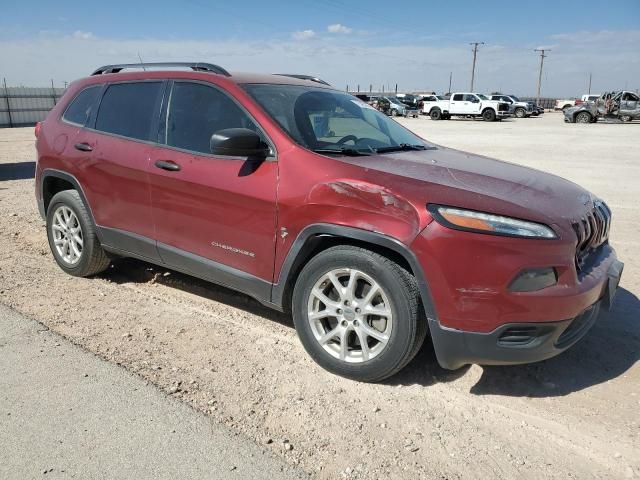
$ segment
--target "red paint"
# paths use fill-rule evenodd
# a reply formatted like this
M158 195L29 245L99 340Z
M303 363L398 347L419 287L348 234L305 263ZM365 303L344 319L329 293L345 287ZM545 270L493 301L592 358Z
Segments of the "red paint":
M100 75L75 82L41 125L36 128L38 155L36 185L40 185L42 170L53 167L73 174L80 182L98 224L135 233L230 266L276 284L280 280L280 269L298 233L310 224L325 223L349 226L382 233L407 245L417 257L424 270L441 324L452 328L485 332L507 322L554 321L572 318L601 296L614 253L582 281L578 281L574 261L576 237L569 223L585 211L584 199L591 196L575 184L545 173L446 148L430 151L397 153L354 158L322 156L298 146L237 84L252 80L246 76L227 77L201 72L139 72ZM80 88L97 83L167 77L211 82L234 97L255 119L275 145L277 161L266 161L251 176L238 175L243 161L200 156L152 144L128 140L73 126L59 120L64 109ZM542 222L552 226L560 238L553 240L529 240L453 231L433 222L426 203L446 204ZM558 285L531 293L510 293L506 286L523 268L555 266L560 274ZM168 172L154 167L156 160L170 160L182 166L180 172ZM254 81L305 84L283 77L261 76ZM231 254L211 243L231 246L255 255ZM82 141L92 145L93 152L79 152L73 146ZM56 138L68 136L62 151L55 151ZM288 236L280 236L281 227L287 228Z

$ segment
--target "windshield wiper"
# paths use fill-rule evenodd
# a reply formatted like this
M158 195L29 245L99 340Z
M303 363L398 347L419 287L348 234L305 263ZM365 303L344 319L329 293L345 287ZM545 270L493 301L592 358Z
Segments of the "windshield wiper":
M408 144L405 143L394 146L375 148L376 153L384 153L398 151L406 151L425 150L428 148L424 145L418 144Z
M345 147L340 148L320 148L312 150L317 153L329 153L350 156L366 156L371 155L371 152L359 150L353 148Z

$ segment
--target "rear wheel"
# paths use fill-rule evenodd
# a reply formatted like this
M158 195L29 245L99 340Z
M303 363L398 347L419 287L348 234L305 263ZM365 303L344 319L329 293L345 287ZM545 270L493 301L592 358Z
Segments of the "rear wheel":
M295 326L301 341L310 356L321 366L332 373L356 380L370 382L380 381L398 372L414 357L425 339L427 326L426 319L422 311L417 285L414 277L396 263L381 255L359 247L349 246L336 246L321 252L304 267L296 283L293 296L293 313Z
M432 109L430 113L430 118L433 120L439 120L442 118L442 114L441 110L437 109Z
M494 121L496 118L496 114L494 110L490 109L487 109L482 112L482 118L486 121Z
M50 247L56 261L62 270L71 275L83 277L93 275L106 269L109 265L110 261L100 244L92 221L86 208L77 191L73 190L67 190L58 193L53 197L47 211L47 234Z
M592 117L590 113L586 112L580 112L576 115L575 119L576 123L591 123L592 119Z
M629 115L622 115L621 117L620 115L620 120L624 122L630 122L632 121L632 117Z

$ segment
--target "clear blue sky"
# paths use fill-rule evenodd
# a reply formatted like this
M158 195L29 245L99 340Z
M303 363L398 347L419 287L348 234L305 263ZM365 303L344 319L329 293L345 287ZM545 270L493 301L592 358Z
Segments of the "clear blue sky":
M565 31L571 27L586 31L603 29L624 30L640 26L640 4L638 0L614 1L476 1L441 1L409 0L402 2L374 0L301 0L281 2L259 0L225 1L190 0L141 2L117 0L104 2L31 0L4 4L0 18L0 34L4 37L18 35L27 36L46 30L73 31L77 30L90 31L101 37L138 38L163 36L194 39L214 39L243 38L248 39L287 38L292 30L323 30L329 24L341 23L355 29L393 33L392 40L400 43L416 36L433 35L454 39L458 33L478 32L478 39L493 43L509 43L535 41L545 36ZM375 37L377 43L386 44L386 37Z
M451 71L461 87L468 83L470 56L468 42L485 41L478 58L478 80L480 89L507 89L523 94L533 93L537 63L533 49L540 46L552 47L545 76L550 94L580 93L586 72L593 71L601 89L625 87L612 83L625 81L629 88L637 88L640 65L640 1L457 1L299 0L292 2L245 0L241 2L196 0L140 2L116 0L106 2L68 1L57 2L33 0L5 3L0 13L0 72L10 83L39 82L54 77L55 81L69 80L82 75L100 63L135 61L139 52L147 62L179 58L218 62L237 70L276 71L286 69L321 75L340 85L398 83L409 88L430 88L441 90ZM614 56L636 69L612 73ZM580 83L562 86L580 75Z

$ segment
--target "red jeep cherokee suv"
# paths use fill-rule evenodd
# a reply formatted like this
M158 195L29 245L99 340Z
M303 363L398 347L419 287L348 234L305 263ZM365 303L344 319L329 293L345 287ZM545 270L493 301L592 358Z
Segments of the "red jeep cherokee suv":
M48 240L57 263L68 274L87 277L104 270L115 256L135 257L239 290L274 308L291 312L301 341L314 360L333 373L364 381L379 381L401 370L416 354L429 331L439 364L450 370L469 363L504 364L532 362L552 357L576 343L595 322L601 304L610 305L623 268L608 240L612 213L604 203L568 180L528 168L430 144L355 97L335 89L319 79L300 75L232 75L219 66L201 63L170 64L132 65L109 65L96 70L90 77L75 82L37 130L36 196L41 214L46 218Z

